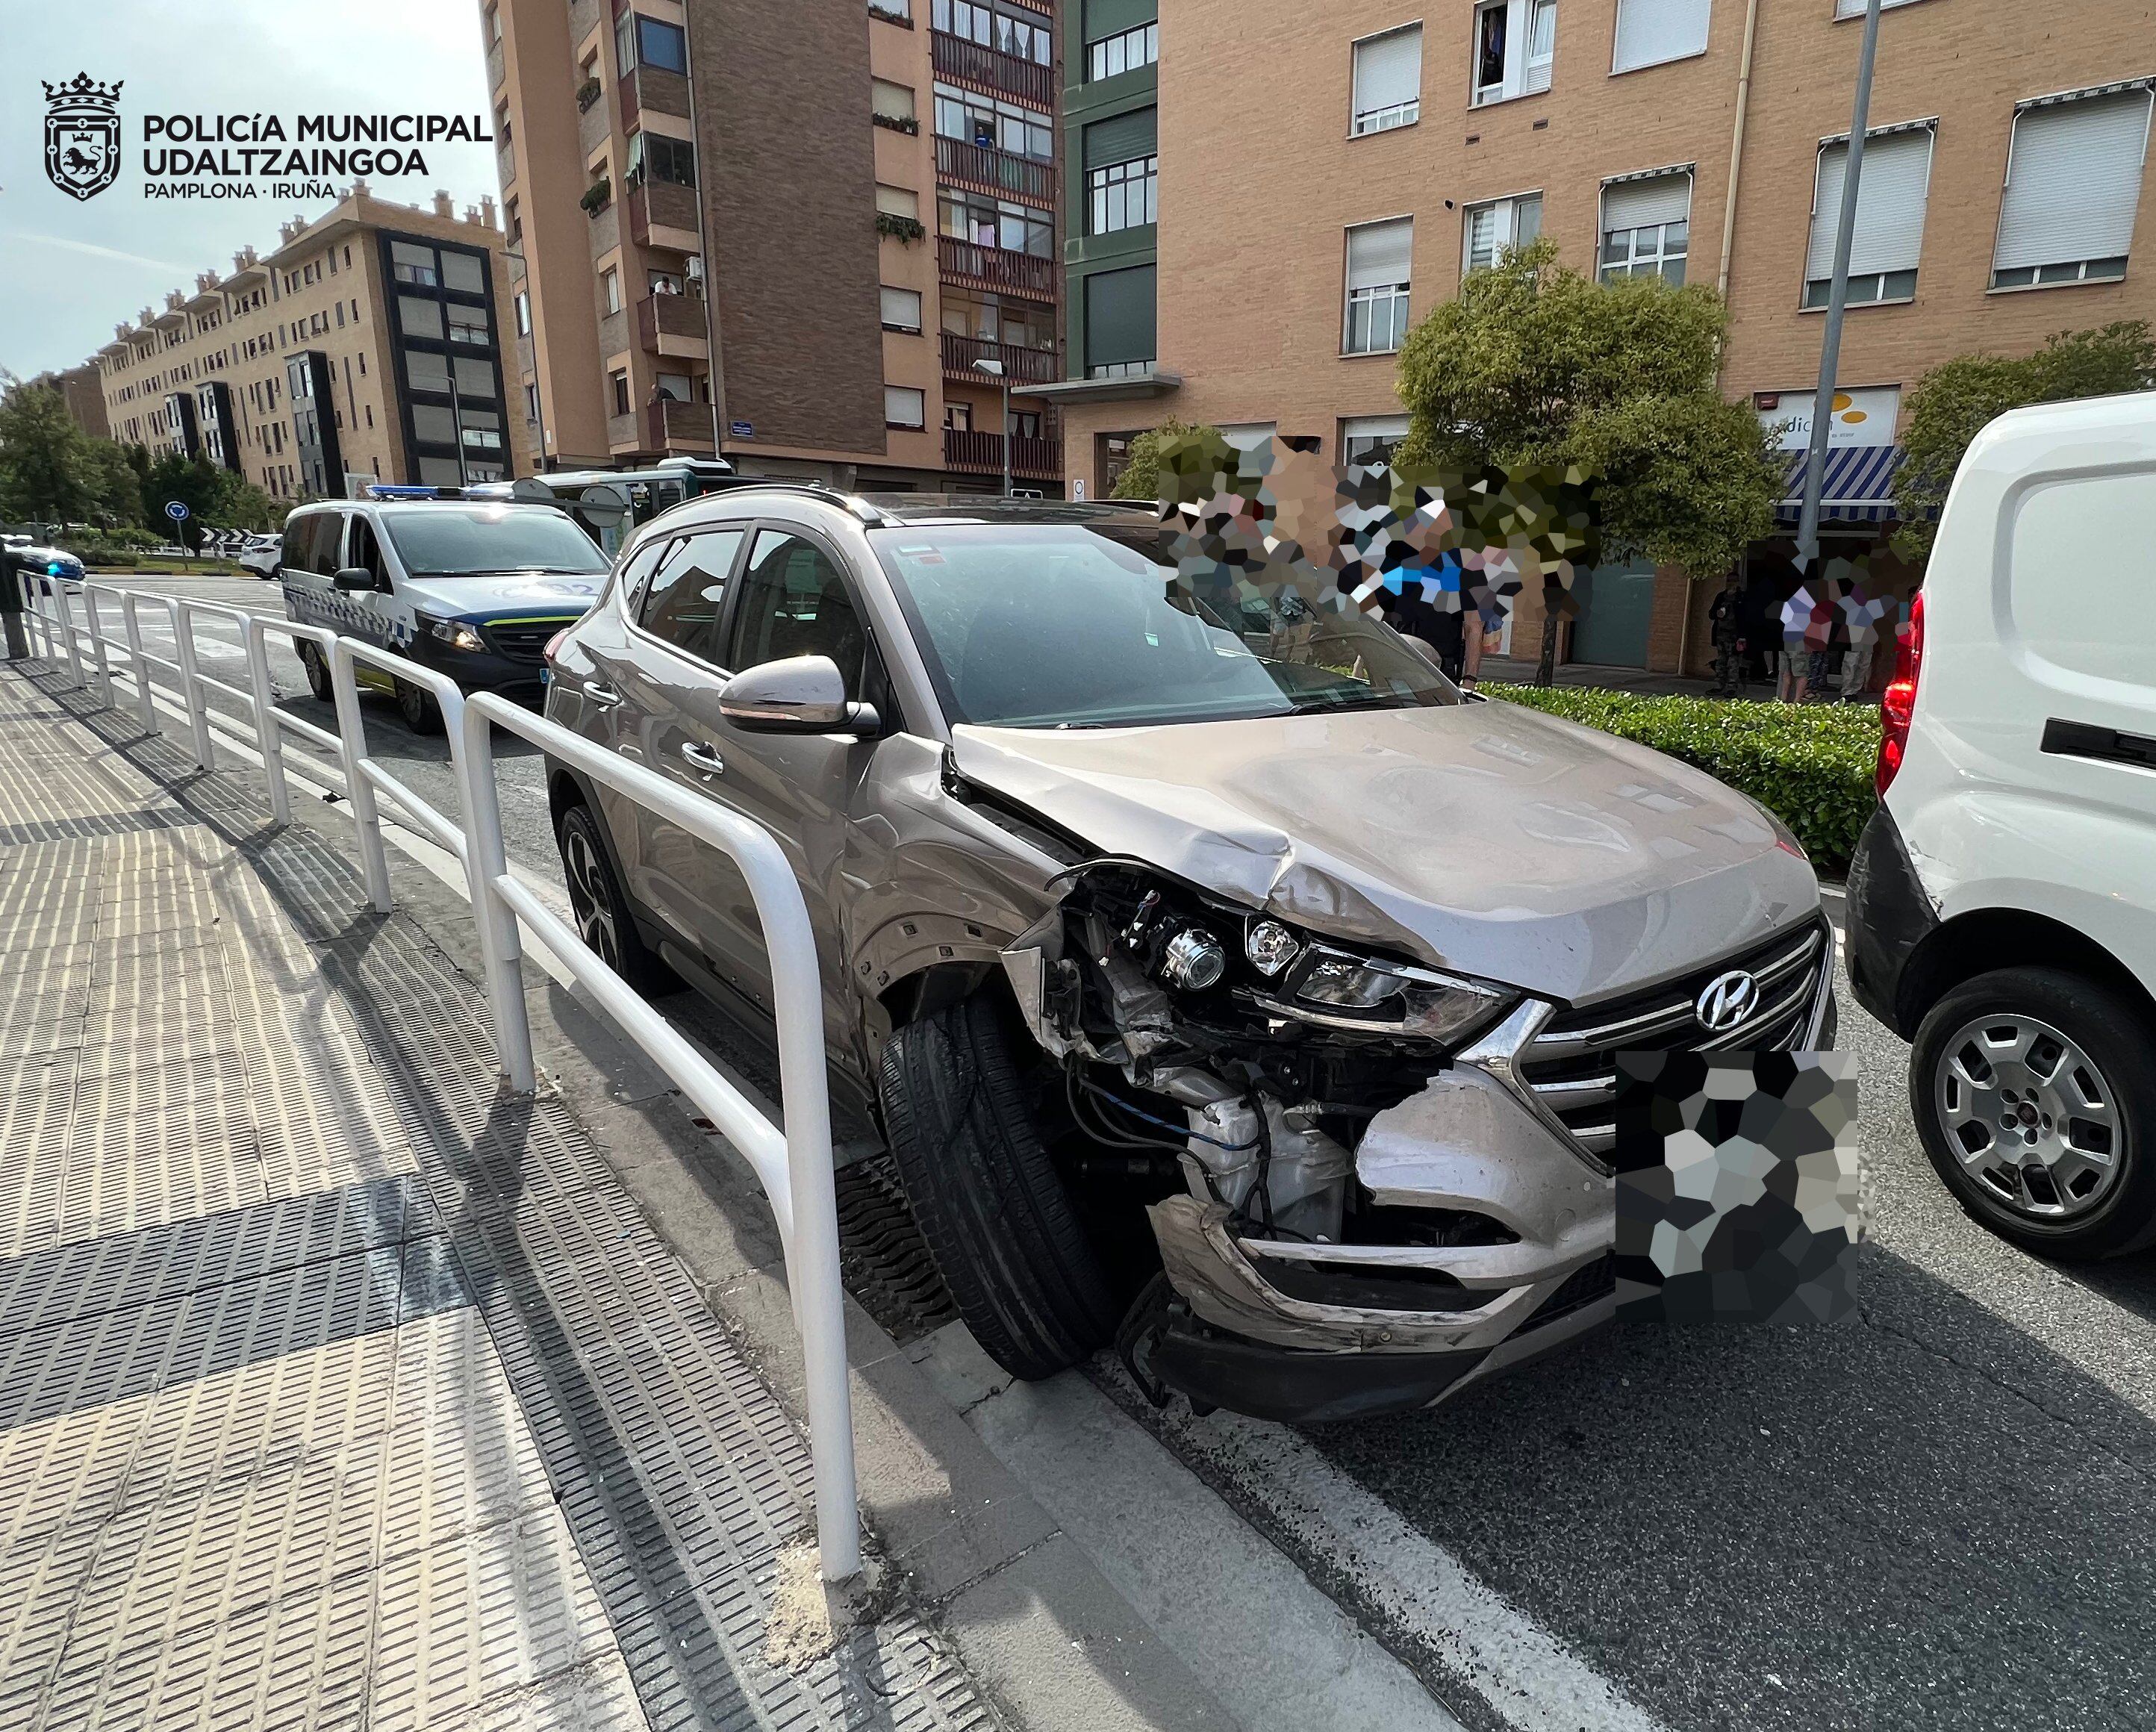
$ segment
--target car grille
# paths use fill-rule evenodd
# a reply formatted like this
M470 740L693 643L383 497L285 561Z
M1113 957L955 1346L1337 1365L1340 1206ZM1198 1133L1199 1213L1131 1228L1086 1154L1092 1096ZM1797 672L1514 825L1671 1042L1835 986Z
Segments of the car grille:
M1824 969L1830 965L1831 930L1823 920L1706 966L1683 978L1614 1000L1558 1012L1519 1054L1519 1075L1591 1154L1606 1155L1614 1143L1615 1060L1620 1052L1638 1051L1758 1051L1795 1049L1809 1030ZM1758 982L1762 1008L1747 1021L1725 1031L1710 1032L1699 1024L1693 1007L1708 984L1736 968L1750 970Z
M483 627L484 634L497 654L515 660L538 662L542 659L545 646L556 634L577 622L575 614L545 619L525 619L488 624Z
M1522 1335L1569 1315L1615 1292L1615 1259L1613 1252L1605 1254L1577 1270L1546 1298L1517 1332Z

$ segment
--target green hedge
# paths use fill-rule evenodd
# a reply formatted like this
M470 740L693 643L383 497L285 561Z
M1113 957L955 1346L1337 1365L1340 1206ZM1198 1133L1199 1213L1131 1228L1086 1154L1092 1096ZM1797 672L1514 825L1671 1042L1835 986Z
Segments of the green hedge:
M1876 804L1873 779L1881 732L1879 712L1869 706L1791 704L1671 696L1645 696L1591 687L1530 687L1485 684L1484 692L1606 731L1678 758L1758 800L1787 823L1821 871L1838 875L1845 871L1859 833Z

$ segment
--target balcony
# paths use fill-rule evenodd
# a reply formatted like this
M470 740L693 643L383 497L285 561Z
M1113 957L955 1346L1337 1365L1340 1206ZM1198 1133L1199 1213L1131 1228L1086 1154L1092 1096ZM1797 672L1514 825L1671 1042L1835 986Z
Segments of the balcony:
M1054 165L1010 154L998 149L939 135L936 138L937 171L942 177L957 180L982 189L1003 193L1052 208L1054 202Z
M701 296L677 294L654 294L638 302L635 309L639 337L643 349L669 355L700 357L708 354L706 304Z
M1004 94L1021 99L1043 110L1052 108L1055 96L1054 69L1009 55L942 31L932 31L932 58L936 73L992 94Z
M707 450L713 449L713 421L711 404L665 399L647 405L642 414L644 444L651 450L672 450L685 446Z
M960 472L1000 475L1003 465L1003 436L990 432L947 428L943 430L945 467ZM1012 438L1012 470L1015 475L1053 480L1060 476L1061 440L1014 434Z
M981 245L948 236L939 236L939 269L943 277L969 285L1001 291L1014 291L1046 300L1055 298L1060 270L1054 259Z
M686 120L691 117L688 82L682 75L659 68L640 66L619 81L618 87L624 131L635 129L642 115L648 112Z
M630 238L637 245L653 245L652 231L654 227L671 229L694 236L700 233L700 209L696 189L668 182L640 180L629 186L624 201L628 213ZM660 245L674 245L672 241L660 241Z
M1055 383L1061 375L1055 351L1029 349L943 331L941 335L942 370L946 375L977 383L994 383L993 378L976 371L973 363L982 358L1002 362L1013 385Z

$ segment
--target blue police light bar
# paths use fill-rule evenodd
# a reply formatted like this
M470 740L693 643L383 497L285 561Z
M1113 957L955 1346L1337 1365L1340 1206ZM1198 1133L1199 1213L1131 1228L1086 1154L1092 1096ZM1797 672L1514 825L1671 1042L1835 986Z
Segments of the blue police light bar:
M419 485L375 483L366 489L367 497L381 500L455 500L465 496L462 487Z

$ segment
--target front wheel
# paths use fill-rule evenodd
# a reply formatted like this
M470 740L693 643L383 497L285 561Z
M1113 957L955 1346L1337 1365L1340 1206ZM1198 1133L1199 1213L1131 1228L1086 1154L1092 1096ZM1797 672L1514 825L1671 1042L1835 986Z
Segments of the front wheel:
M978 995L930 1014L896 1031L883 1049L880 1082L888 1139L910 1206L955 1303L984 1350L1013 1375L1030 1380L1052 1376L1111 1340L1122 1309L1028 1107L1022 1086L1018 1033L996 1000Z
M434 698L424 687L398 679L395 695L400 712L407 726L416 734L434 735L442 733L444 726L442 713Z
M601 960L636 990L648 995L672 990L681 984L658 956L644 943L616 877L597 821L588 807L578 804L564 812L556 830L574 922L579 938Z
M1980 1224L2034 1254L2091 1261L2124 1254L2156 1241L2156 1089L2145 1056L2156 1047L2156 1028L2144 1008L2109 986L2062 969L2019 966L1981 975L1948 992L1924 1017L1912 1049L1911 1093L1913 1114L1930 1160L1951 1193Z
M311 641L302 640L298 645L298 655L314 698L322 702L332 702L334 696L331 671L317 646Z

